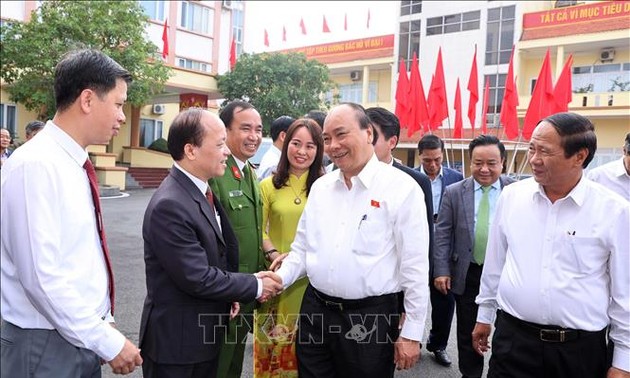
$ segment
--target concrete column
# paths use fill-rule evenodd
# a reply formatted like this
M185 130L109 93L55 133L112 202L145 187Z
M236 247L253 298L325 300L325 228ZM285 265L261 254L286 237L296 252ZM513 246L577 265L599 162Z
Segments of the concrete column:
M564 47L563 45L559 45L557 46L556 59L556 67L555 72L554 79L557 80L561 73L563 68L565 59L564 56Z
M366 105L369 101L369 95L368 97L369 89L369 75L370 71L368 66L367 65L363 67L362 84L362 100L363 106L367 106Z

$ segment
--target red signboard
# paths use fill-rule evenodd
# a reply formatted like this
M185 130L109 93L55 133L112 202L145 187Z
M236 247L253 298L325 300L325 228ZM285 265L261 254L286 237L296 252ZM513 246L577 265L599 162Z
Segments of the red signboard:
M347 54L371 52L380 50L393 49L394 45L394 35L386 35L384 36L371 37L365 38L311 46L302 47L293 49L286 50L286 52L295 52L304 53L309 58L316 58L347 55Z
M578 23L583 22L588 22L618 18L628 18L628 24L630 27L630 1L609 1L605 2L591 3L587 4L525 14L523 20L523 28L527 29Z
M180 95L180 111L187 109L191 107L207 108L208 96L206 95L195 93L185 93Z

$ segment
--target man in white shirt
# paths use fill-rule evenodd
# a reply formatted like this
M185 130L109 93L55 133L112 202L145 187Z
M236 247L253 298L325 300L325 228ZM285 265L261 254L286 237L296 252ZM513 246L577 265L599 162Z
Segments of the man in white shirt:
M310 283L303 298L296 352L300 377L356 376L381 378L394 376L394 368L409 370L419 358L428 301L428 250L429 242L426 209L422 190L410 176L391 166L378 161L372 143L373 133L369 119L360 105L348 103L333 108L325 120L323 136L326 151L339 169L323 176L315 182L299 223L294 243L277 273L282 279L285 288L303 276L308 276ZM400 314L398 296L401 290L404 294L405 321L402 330L398 329Z
M289 127L295 120L295 119L287 115L276 118L272 123L270 129L270 135L273 142L262 158L259 166L257 169L258 180L261 181L265 178L272 175L279 161L286 133Z
M480 353L487 351L491 325L496 319L488 377L532 377L550 376L562 378L628 377L630 370L630 241L627 231L630 227L630 203L584 177L583 172L592 159L596 149L596 137L592 123L584 117L574 113L558 113L541 121L535 129L530 142L528 157L534 177L505 187L498 201L489 237L479 296L476 301L479 305L477 323L473 332L473 347ZM612 365L608 370L606 352L606 328L610 324L610 339L615 343Z
M630 132L625 136L625 141L623 149L623 156L621 159L613 161L591 170L587 174L587 178L588 178L603 185L609 189L619 194L627 200L630 201Z
M56 66L54 88L57 112L38 137L17 150L2 168L1 187L1 277L2 325L1 376L6 377L46 376L53 377L101 377L100 360L109 362L115 374L128 374L142 363L138 348L113 326L113 278L110 274L106 244L99 234L100 222L95 215L95 205L86 171L88 155L86 149L88 145L108 143L125 121L123 106L127 97L127 86L131 81L131 75L111 58L96 50L79 50L66 55Z

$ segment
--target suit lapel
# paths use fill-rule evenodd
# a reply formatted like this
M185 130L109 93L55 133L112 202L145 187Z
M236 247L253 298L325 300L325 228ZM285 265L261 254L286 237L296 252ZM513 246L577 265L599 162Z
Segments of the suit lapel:
M206 198L189 178L185 174L175 167L171 167L170 173L176 181L178 181L185 189L195 202L197 202L200 208L202 215L207 219L216 235L218 240L225 245L222 233L215 216ZM216 195L214 200L216 208Z
M471 242L471 246L474 241L474 182L472 176L463 182L462 187L462 197L465 219Z

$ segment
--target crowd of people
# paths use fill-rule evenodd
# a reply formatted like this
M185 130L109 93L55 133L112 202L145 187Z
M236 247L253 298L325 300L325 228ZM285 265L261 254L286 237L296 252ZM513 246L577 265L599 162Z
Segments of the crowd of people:
M296 119L282 114L270 126L273 144L257 171L250 161L262 142L263 124L256 107L245 101L231 101L217 114L194 107L178 113L169 128L167 145L174 164L146 208L142 228L147 289L137 346L114 327L115 289L94 170L86 151L87 145L108 143L126 119L122 110L132 78L123 67L103 53L89 49L70 52L56 65L54 90L57 110L53 120L27 125L27 138L39 131L38 137L10 153L10 134L1 129L1 234L2 376L100 377L104 362L117 374L128 374L141 366L144 377L241 377L247 335L254 334L254 377L393 377L396 370L409 370L420 360L422 345L441 366L453 364L446 350L454 312L456 316L458 367L463 377L482 377L485 353L491 349L488 377L630 377L630 133L626 135L621 159L585 173L594 156L597 142L592 121L575 113L557 113L540 121L531 138L527 157L533 177L516 182L505 175L506 147L495 136L479 135L469 143L470 178L443 164L444 142L430 133L418 142L419 168L408 168L392 155L400 136L400 121L387 109L342 102L327 113L315 111ZM430 332L423 334L429 317Z

